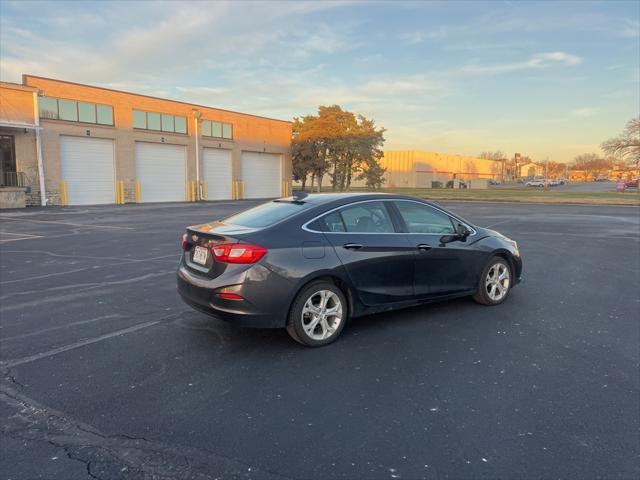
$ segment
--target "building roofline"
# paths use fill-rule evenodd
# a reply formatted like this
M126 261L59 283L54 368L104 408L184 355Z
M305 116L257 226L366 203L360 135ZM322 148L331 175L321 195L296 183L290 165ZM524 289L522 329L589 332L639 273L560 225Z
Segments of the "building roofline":
M283 120L270 117L241 112L215 107L199 104L159 97L143 94L93 85L74 82L52 78L29 74L23 74L22 76L23 86L28 87L26 84L27 77L57 82L84 87L94 88L113 92L131 95L158 100L177 103L193 107L197 107L217 110L225 112L254 117L263 119L291 124L292 121Z
M38 88L11 82L0 82L0 87L12 89L16 90L32 92L36 92Z
M433 154L457 157L467 158L479 160L502 161L502 159L498 160L487 159L483 159L476 156L460 154L443 152L434 151L428 150L419 150L386 150L382 153L386 154L389 153L397 154L395 153L418 154L422 153L429 154Z

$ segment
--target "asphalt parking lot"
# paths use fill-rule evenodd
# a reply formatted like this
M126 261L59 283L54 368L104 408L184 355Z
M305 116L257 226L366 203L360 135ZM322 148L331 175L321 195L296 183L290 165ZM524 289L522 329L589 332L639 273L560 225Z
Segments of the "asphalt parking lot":
M273 479L590 478L636 478L640 469L639 355L640 335L640 208L628 207L527 205L441 202L445 206L480 226L491 226L518 241L524 260L524 280L501 307L488 308L466 299L355 319L337 342L325 348L307 349L293 342L283 330L241 330L188 309L177 297L174 278L184 226L228 215L253 204L244 202L32 209L0 213L0 349L1 479L200 479L227 478Z

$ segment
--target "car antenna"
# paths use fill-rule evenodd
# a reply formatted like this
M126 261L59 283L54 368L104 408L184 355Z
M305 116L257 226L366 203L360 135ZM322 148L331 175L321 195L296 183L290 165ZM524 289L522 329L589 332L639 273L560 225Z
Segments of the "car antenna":
M294 191L292 196L294 201L301 201L308 197L308 194L303 191Z

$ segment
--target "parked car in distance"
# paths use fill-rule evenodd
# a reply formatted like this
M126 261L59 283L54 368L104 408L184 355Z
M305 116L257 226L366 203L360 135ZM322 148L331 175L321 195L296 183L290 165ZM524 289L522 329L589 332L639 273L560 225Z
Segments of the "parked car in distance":
M638 188L639 186L639 179L635 179L627 182L625 182L625 188Z
M557 180L553 179L548 179L547 182L549 186L558 186L559 184L559 182Z
M564 185L568 183L568 180L566 178L562 177L557 179L559 185Z
M541 180L537 179L539 180L531 180L527 182L526 181L526 186L531 187L545 187L547 184L546 180Z
M462 180L459 180L458 187L458 188L463 189L469 188L466 182ZM454 188L454 180L449 180L446 184L446 188Z
M501 185L502 182L500 180L496 179L490 179L489 182L490 185Z
M471 295L481 305L497 305L505 301L512 287L521 281L522 263L516 242L495 231L479 227L430 202L413 197L387 194L301 194L271 201L219 221L188 227L182 238L182 256L177 274L178 291L185 302L197 310L241 326L285 328L293 339L307 346L321 346L334 341L340 334L349 318L447 299Z
M600 176L594 177L594 181L597 182L607 182L611 180L605 175L598 175Z

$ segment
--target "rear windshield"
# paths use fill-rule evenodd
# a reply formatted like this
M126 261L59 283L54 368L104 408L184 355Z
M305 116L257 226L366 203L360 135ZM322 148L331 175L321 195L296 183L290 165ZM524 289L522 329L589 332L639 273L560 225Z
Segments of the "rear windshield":
M297 203L282 201L272 201L247 210L224 220L227 223L252 228L258 228L270 226L286 218L297 214L309 208L311 204L305 203Z

